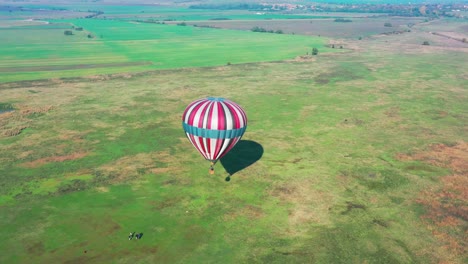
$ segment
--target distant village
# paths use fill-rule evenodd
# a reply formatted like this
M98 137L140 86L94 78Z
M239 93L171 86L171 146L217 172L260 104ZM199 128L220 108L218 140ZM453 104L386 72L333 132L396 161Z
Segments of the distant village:
M466 12L468 12L468 5L459 3L435 4L315 4L307 5L284 3L280 3L270 4L266 3L256 4L249 4L243 3L241 4L202 4L189 6L193 9L237 9L252 10L262 12L268 12L277 11L293 13L314 12L345 12L368 13L382 13L399 16L414 16L437 17L443 16L448 17L466 18Z

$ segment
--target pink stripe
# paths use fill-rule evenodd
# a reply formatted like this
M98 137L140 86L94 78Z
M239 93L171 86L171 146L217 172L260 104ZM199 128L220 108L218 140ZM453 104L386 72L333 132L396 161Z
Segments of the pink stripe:
M242 108L238 105L236 105L236 106L241 114L243 119L244 126L248 125L247 124L247 118L246 114Z
M247 124L247 118L245 113L243 109L238 105L234 103L231 105L236 108L240 114L242 116L238 116L240 119L241 117L245 127Z
M207 111L208 107L205 105L204 109L203 107L201 114L200 112L200 118L198 124L197 128L198 127L201 128L203 127L203 123L205 118L205 115ZM206 103L204 102L200 103L202 104Z
M208 138L206 138L206 144L207 154L209 157L209 159L212 159L211 154L212 154L211 151L211 144L210 144L212 139Z
M216 145L215 154L212 156L216 158L219 154L220 151L222 147L222 144L223 140L221 139L217 139L216 141Z
M226 104L226 105L230 111L233 118L233 129L239 129L240 127L240 122L239 117L237 113L234 109L233 103L231 102L227 103Z
M224 109L222 104L221 102L217 104L218 112L218 130L225 130L226 128L226 123Z
M189 134L189 140L192 144L197 150L197 151L204 156L205 156L203 152L199 149L196 143L196 141L193 135Z
M204 144L203 139L204 138L200 137L198 139L201 146L201 149L199 149L200 153L206 158L206 154L204 153L206 153L205 149L206 151Z
M192 105L196 104L198 102L196 101L188 105L184 112L182 116L182 120L185 121L185 118L188 114L188 112Z
M218 158L219 159L221 158L226 154L235 146L238 141L239 141L240 137L239 137L232 139L228 146L225 150Z
M198 103L191 112L188 113L189 116L187 124L193 126L194 126L194 119L197 112L199 108L203 105L202 101L198 101L200 102L196 102Z
M212 122L214 103L212 102L210 102L209 105L208 117L207 127L205 128L210 129L211 129Z

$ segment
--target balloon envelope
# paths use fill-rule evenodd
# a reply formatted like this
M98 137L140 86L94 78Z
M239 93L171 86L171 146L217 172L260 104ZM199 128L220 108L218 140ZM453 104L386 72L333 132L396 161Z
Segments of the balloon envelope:
M187 106L182 117L182 122L183 128L189 140L204 158L215 163L219 159L225 155L240 140L246 129L247 125L247 118L243 109L235 103L229 100L222 98L208 97L208 98L196 100Z

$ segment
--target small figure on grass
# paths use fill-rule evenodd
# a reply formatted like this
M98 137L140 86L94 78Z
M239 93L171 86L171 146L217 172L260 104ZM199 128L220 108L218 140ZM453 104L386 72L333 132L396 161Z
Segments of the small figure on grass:
M128 238L130 239L128 240L132 240L134 236L135 232L131 232Z
M138 240L142 238L143 234L144 233L139 233L135 235L136 239Z

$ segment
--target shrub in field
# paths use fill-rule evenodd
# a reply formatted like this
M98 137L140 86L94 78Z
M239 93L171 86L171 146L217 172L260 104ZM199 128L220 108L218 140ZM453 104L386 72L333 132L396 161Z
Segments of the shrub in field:
M254 32L266 32L268 31L264 28L262 28L260 27L256 26L252 28L251 31Z
M312 55L318 55L318 49L317 48L313 48L312 51Z
M12 104L8 103L0 103L0 113L3 112L11 111L15 109L14 108Z
M70 30L66 30L63 32L65 33L63 34L68 36L69 35L73 35L73 32Z
M424 45L430 45L428 41L425 41L421 44Z

